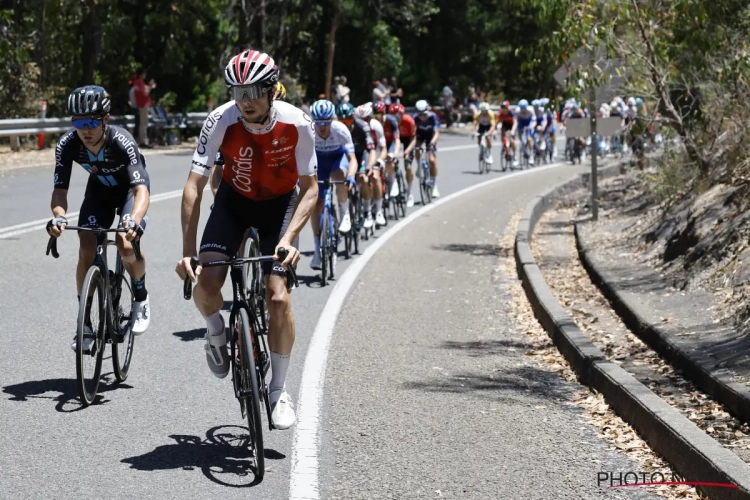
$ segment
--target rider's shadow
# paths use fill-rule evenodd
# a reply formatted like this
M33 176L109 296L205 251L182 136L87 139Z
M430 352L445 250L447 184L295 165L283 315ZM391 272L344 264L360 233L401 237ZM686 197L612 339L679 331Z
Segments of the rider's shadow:
M244 427L229 425L215 427L206 432L206 439L188 435L170 435L174 443L159 446L143 455L126 458L120 461L129 464L132 469L147 471L175 469L191 470L200 469L208 479L218 484L231 487L247 487L256 485L260 482L255 474L252 454L248 447L248 431ZM282 459L286 456L272 449L266 449L264 455L267 460ZM266 463L266 473L274 467Z
M86 408L80 404L76 379L62 378L53 378L55 379L36 380L24 382L3 387L3 392L11 396L8 400L25 402L35 399L47 399L57 402L55 409L59 412L68 413ZM133 387L125 383L114 383L114 373L101 374L97 395L92 405L99 405L110 401L101 394L118 389L129 389Z

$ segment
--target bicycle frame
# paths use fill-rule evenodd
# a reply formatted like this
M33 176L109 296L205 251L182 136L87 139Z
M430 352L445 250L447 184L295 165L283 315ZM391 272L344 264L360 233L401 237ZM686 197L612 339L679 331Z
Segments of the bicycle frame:
M94 261L91 265L100 268L102 278L104 282L105 300L105 308L107 331L109 335L115 333L119 336L120 331L115 331L113 320L113 306L114 302L119 301L120 296L112 297L112 285L116 284L119 291L121 288L121 281L123 277L121 256L118 251L115 270L113 275L117 281L111 283L107 257L107 247L111 244L116 244L116 242L108 239L107 233L125 233L129 230L122 228L110 229L73 226L66 226L65 230L87 231L92 233L96 236L97 244L96 255ZM51 236L47 248L47 256L51 253L54 258L59 258L59 254L57 250L57 239ZM139 241L133 241L132 244L136 258L140 262L142 259Z

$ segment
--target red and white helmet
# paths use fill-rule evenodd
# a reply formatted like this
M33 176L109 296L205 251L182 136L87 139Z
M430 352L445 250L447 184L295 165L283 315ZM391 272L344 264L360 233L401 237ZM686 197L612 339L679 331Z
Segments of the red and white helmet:
M246 50L233 57L225 67L225 82L228 87L254 84L271 86L277 84L279 77L279 70L272 57L265 53L253 50Z
M369 102L356 107L356 116L364 120L368 120L372 117L373 113L373 106L371 102Z
M373 106L374 113L379 114L386 114L387 110L387 108L386 104L382 101L377 101Z

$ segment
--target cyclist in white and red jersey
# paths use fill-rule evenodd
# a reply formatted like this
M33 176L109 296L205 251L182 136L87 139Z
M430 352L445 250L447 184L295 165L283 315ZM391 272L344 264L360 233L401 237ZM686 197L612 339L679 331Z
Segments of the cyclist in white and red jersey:
M384 168L387 155L386 141L382 124L377 120L373 118L373 104L369 102L356 107L356 116L364 121L369 125L372 137L375 144L375 149L376 161L372 168L374 172L370 178L371 194L373 201L375 212L375 220L376 228L384 226L386 222L382 208L383 198L383 194L380 174L380 170ZM367 190L363 189L362 194L362 198L366 206L368 201L366 197L370 194Z
M286 258L265 267L268 295L267 300L270 316L268 340L271 353L272 377L269 386L273 424L278 429L287 429L295 423L295 416L291 399L285 389L285 381L295 334L290 295L286 285L286 266L295 266L301 257L294 243L309 219L318 197L317 168L312 121L303 111L287 103L275 100L279 75L278 68L270 56L262 52L247 50L233 57L225 68L225 81L233 99L210 113L202 128L192 162L192 168L183 192L182 207L183 257L175 268L180 278L200 276L194 294L195 304L208 323L204 347L209 368L219 379L227 376L230 366L224 320L220 313L223 302L221 290L226 278L227 267L197 268L194 274L190 266L190 258L196 254L196 241L202 195L218 152L221 151L224 161L223 176L200 244L200 262L226 259L238 253L246 229L251 226L259 230L261 254L278 256L278 247L289 250ZM296 189L299 180L299 195Z

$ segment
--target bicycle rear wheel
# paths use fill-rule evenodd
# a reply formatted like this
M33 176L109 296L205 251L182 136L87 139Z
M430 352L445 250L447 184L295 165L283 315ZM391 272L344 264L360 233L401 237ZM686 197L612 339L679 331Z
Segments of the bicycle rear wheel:
M112 286L112 303L113 319L112 323L115 330L112 343L112 359L115 376L119 382L124 382L127 378L132 357L135 336L132 332L133 321L131 321L132 313L133 296L130 284L121 271L121 261L118 253L117 272L113 275Z
M235 322L234 329L238 334L240 359L241 366L240 371L240 396L244 401L244 406L247 419L250 438L249 443L250 451L254 454L256 465L256 477L262 481L265 472L264 459L264 450L262 428L262 419L260 409L259 373L256 363L252 327L247 310L243 307L239 309L237 316L234 318Z
M104 281L99 267L93 266L87 272L82 289L82 293L79 305L77 328L76 367L78 391L84 407L90 405L95 399L99 383L107 328L107 317L105 305L105 294ZM92 339L89 351L84 349L84 339ZM86 334L86 325L91 327L92 334Z
M401 213L401 218L406 216L406 185L403 171L399 168L397 170L396 181L398 185L399 190L399 194L397 198L397 206Z

